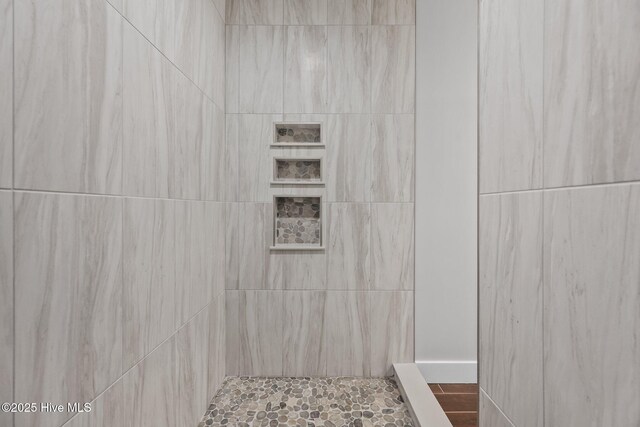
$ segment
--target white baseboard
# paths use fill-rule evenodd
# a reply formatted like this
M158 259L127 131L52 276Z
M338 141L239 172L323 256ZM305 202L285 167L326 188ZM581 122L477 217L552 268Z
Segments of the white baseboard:
M425 379L428 383L477 383L477 361L416 361L416 364Z

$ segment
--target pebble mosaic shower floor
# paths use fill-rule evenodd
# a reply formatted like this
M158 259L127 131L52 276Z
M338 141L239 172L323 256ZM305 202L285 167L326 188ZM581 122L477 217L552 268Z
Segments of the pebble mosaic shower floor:
M228 377L212 401L199 427L214 426L224 426L255 427L259 426L278 427L290 426L309 427L405 427L413 426L410 415L394 380L390 378L354 378L340 377L318 378L276 378Z

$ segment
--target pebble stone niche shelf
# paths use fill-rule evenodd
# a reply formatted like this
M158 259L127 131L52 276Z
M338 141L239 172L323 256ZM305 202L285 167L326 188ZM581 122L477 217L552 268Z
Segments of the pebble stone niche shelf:
M319 186L324 185L323 176L323 163L322 158L274 158L272 185L312 185Z
M275 147L324 147L322 131L322 125L319 121L312 123L275 123L274 130L274 139L271 145Z
M318 196L274 196L274 230L272 250L323 250L322 197Z

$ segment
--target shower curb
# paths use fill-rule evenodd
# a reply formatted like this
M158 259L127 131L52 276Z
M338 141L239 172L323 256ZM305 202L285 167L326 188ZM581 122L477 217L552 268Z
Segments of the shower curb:
M451 423L429 387L415 363L393 364L394 375L396 382L416 427L452 427Z

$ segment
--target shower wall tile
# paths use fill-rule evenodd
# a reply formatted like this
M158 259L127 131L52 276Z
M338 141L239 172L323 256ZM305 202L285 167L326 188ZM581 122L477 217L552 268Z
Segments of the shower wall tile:
M372 61L371 84L374 89L371 94L371 107L373 113L413 113L415 101L415 26L372 26L371 31Z
M414 200L415 139L415 130L414 115L375 115L372 119L373 162L372 173L372 202L410 202Z
M371 361L370 298L368 292L356 292L328 291L324 322L326 330L325 343L327 358L327 376L371 376Z
M392 368L393 363L414 363L414 297L413 292L406 292L371 292L370 296L371 300L371 376L378 377L393 375Z
M13 286L13 197L10 191L0 191L0 326L0 401L5 402L13 402L13 396L14 346L14 310L13 303L14 299ZM10 426L12 422L12 415L2 412L0 416L0 424Z
M139 361L174 332L176 280L175 273L175 202L166 200L140 199L124 199L123 228L123 371L127 370Z
M283 371L283 293L279 291L226 291L226 375L281 376Z
M213 2L217 10L223 21L223 23L226 19L226 0L213 0Z
M211 0L203 0L203 5L202 28L202 39L200 43L200 61L197 70L196 81L198 85L207 96L216 103L219 108L224 108L225 96L225 26L224 21L220 16Z
M480 389L479 398L479 426L482 427L515 427L514 426L495 405L488 396L484 390Z
M368 25L371 21L371 14L372 0L328 0L328 24L341 25Z
M122 202L119 198L17 192L15 198L15 338L15 400L22 402L88 402L119 378L122 372ZM69 418L68 413L56 414L35 413L16 417L16 426L58 426Z
M239 49L240 39L241 27L237 26L225 25L225 110L226 114L239 112L239 81L240 65L239 61L240 55Z
M125 407L124 414L124 427L153 427L159 425L171 426L177 424L179 389L178 380L176 335L175 335L161 345L141 362L128 371L123 378Z
M519 426L541 427L543 423L543 383L542 315L543 311L542 290L542 202L543 196L541 192L529 192L486 196L480 197L480 240L484 248L481 252L479 270L480 301L479 338L480 383L496 404Z
M240 203L237 212L237 233L231 238L236 239L237 251L238 276L237 283L239 289L270 289L270 283L268 279L269 263L269 248L272 244L273 228L273 203Z
M268 285L270 289L303 290L322 290L327 289L326 256L324 251L295 251L272 251L269 257L268 278Z
M235 172L237 165L237 155L232 155L235 153L228 153L225 140L226 117L223 111L214 103L205 98L203 102L203 137L206 162L202 163L205 174L205 181L204 186L206 200L215 201L225 201L228 194L232 194L234 180L228 183L226 178ZM236 164L232 163L236 160Z
M416 21L416 0L373 0L372 19L372 25L415 25Z
M174 0L176 5L175 12L175 57L174 62L179 69L193 82L200 85L200 66L204 64L205 58L201 55L203 54L205 27L203 20L205 13L205 0Z
M328 101L328 111L335 113L370 113L370 93L372 89L370 77L371 57L370 28L365 26L328 26L328 61L331 65L328 69L328 91L330 95Z
M124 29L123 91L128 95L123 97L123 174L122 194L133 196L167 197L170 185L169 166L170 153L176 142L176 104L176 72L172 64L132 27L125 22Z
M80 413L73 417L68 423L64 424L64 427L101 427L124 426L124 409L125 405L124 398L124 387L123 380L119 379L102 394L91 402L91 412Z
M13 1L9 0L0 0L0 7L0 123L0 188L11 188L13 181L13 44Z
M371 140L370 135L371 121L369 115L329 115L325 125L326 129L325 134L329 143L326 150L326 163L325 167L328 202L366 202L370 200L371 186Z
M284 0L227 0L226 5L226 25L279 25L283 24L284 8Z
M123 15L140 33L171 61L174 61L176 56L175 46L176 18L177 3L185 0L120 0L124 2L123 7Z
M225 377L226 368L225 363L225 332L226 328L225 323L225 292L221 292L213 301L209 307L209 335L208 342L209 346L208 363L208 391L205 403L214 396L222 384Z
M71 0L61 5L56 0L44 0L36 2L16 2L14 11L15 31L15 100L15 148L14 183L17 188L62 191L118 194L121 190L122 158L122 17L104 1Z
M371 277L373 290L414 290L414 205L409 203L373 203L371 208Z
M640 294L638 286L640 282L640 213L640 184L592 187L546 192L544 203L544 305L544 353L545 425L636 425L640 420L640 407L636 404L640 399L640 339L637 332L640 328Z
M543 74L542 64L543 54L543 1L526 1L504 2L496 0L487 0L480 3L481 34L480 39L480 98L479 136L481 143L479 152L480 170L480 193L533 189L542 188L542 142Z
M370 286L370 224L371 216L369 204L361 203L329 203L327 207L327 253L326 257L327 263L327 289L352 290L368 290Z
M286 291L284 295L284 336L283 359L283 376L326 376L326 356L324 342L324 337L326 333L324 324L327 292L318 291Z
M200 312L176 334L177 379L178 391L174 405L177 405L177 427L192 427L198 424L206 410L208 405L208 400L213 396L208 396L208 372L209 362L208 358L209 344L209 310L206 308Z
M285 88L284 99L284 112L304 113L325 112L328 97L327 88L327 26L287 26L286 31L286 39L284 81Z
M284 25L322 25L327 23L327 0L285 0L284 7Z
M583 2L575 0L545 1L545 25L544 90L545 95L544 128L544 183L546 188L562 186L640 180L640 121L635 119L640 115L640 84L637 77L640 72L640 51L634 43L626 42L640 38L640 5L632 0L617 0L610 2Z
M225 115L225 135L226 175L224 181L226 189L226 201L230 202L234 202L238 201L239 174L240 164L238 141L238 129L239 121L235 115Z
M239 218L240 212L246 210L246 205L237 203L226 203L225 222L226 226L225 243L225 256L226 260L225 267L225 288L231 290L235 290L239 289L239 285L240 243L240 237Z

